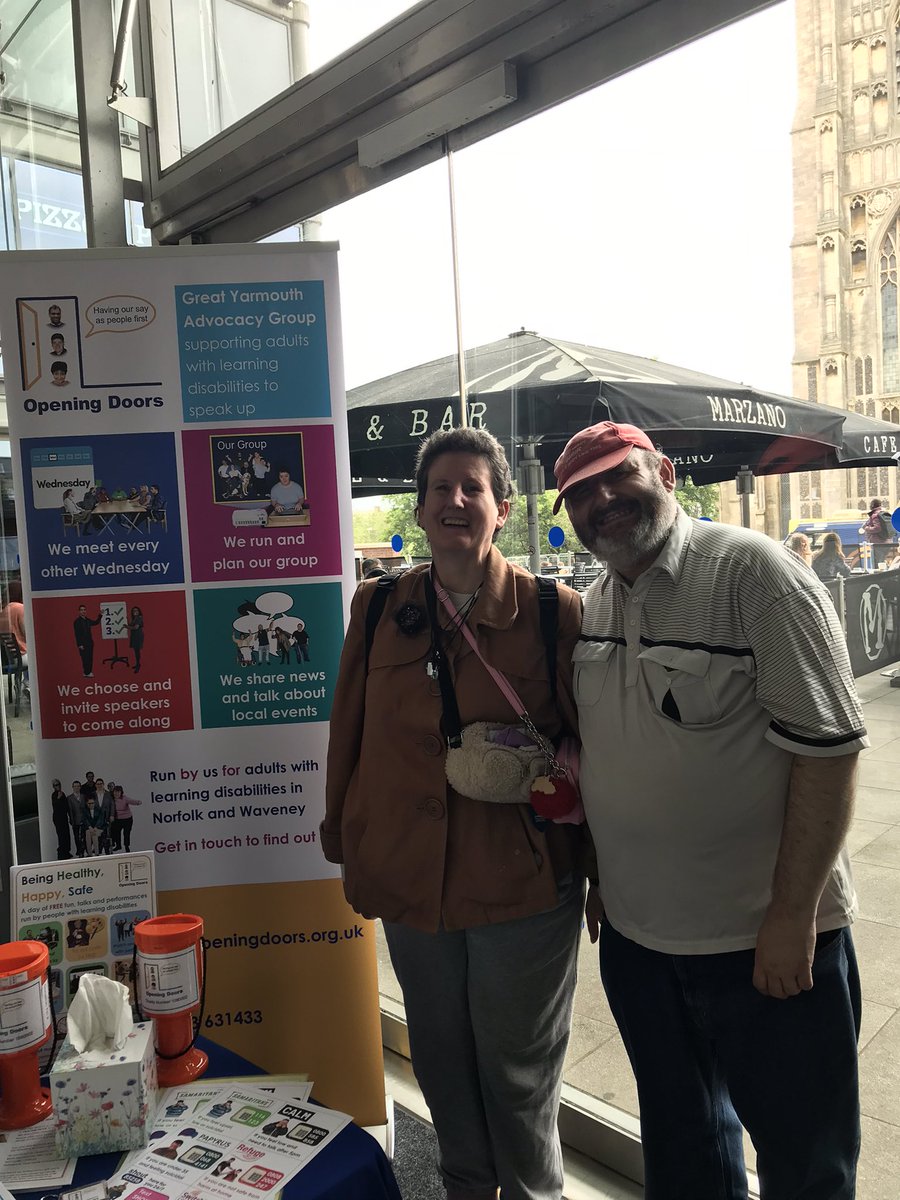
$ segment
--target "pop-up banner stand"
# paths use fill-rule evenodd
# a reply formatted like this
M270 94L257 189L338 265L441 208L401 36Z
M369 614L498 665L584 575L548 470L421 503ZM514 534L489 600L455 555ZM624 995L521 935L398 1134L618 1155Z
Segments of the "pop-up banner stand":
M319 1100L371 1126L385 1122L374 934L345 904L338 869L325 861L319 846L329 717L353 579L351 508L335 247L283 245L9 253L0 291L0 314L15 484L21 507L20 546L27 613L43 854L85 855L55 864L72 876L33 890L88 886L105 852L155 852L159 914L196 913L204 918L209 972L203 1033L269 1070L308 1072ZM97 908L72 919L101 921L107 954L95 954L93 941L66 947L56 986L66 997L84 970L116 971L120 913ZM69 807L51 801L52 781L59 779Z

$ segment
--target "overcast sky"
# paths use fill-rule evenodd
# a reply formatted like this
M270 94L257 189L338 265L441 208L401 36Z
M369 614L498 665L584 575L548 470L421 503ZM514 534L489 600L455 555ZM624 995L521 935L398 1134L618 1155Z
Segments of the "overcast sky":
M643 355L777 391L790 392L793 329L789 246L792 234L790 136L796 92L793 3L771 8L455 155L465 344L474 347L522 327L555 337ZM441 162L331 210L324 218L322 237L339 240L345 362L348 388L456 349L446 168ZM313 67L408 7L401 0L310 0Z

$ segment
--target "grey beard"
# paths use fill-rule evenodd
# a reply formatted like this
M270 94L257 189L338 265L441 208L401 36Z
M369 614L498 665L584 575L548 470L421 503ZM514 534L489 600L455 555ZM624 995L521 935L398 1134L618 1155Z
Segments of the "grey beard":
M592 531L589 548L596 557L607 562L614 568L623 572L634 566L642 564L656 557L667 540L674 520L674 506L664 502L653 511L644 511L638 523L624 536L606 539L598 532Z

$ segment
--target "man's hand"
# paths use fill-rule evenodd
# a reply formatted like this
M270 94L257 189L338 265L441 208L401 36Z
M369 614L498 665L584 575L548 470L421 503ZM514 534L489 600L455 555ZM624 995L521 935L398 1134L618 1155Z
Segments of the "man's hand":
M766 915L758 935L754 962L753 985L762 994L778 999L786 999L813 988L812 967L816 939L815 920L782 918L775 915Z
M591 944L596 944L599 938L600 927L604 912L598 886L589 884L586 897L585 908L585 921L588 931Z

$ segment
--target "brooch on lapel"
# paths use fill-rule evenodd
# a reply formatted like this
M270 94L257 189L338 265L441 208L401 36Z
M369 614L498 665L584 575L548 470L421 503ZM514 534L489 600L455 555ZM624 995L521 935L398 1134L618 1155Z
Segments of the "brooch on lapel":
M413 604L404 604L397 612L394 618L400 631L408 636L414 636L427 627L427 616L422 608Z

